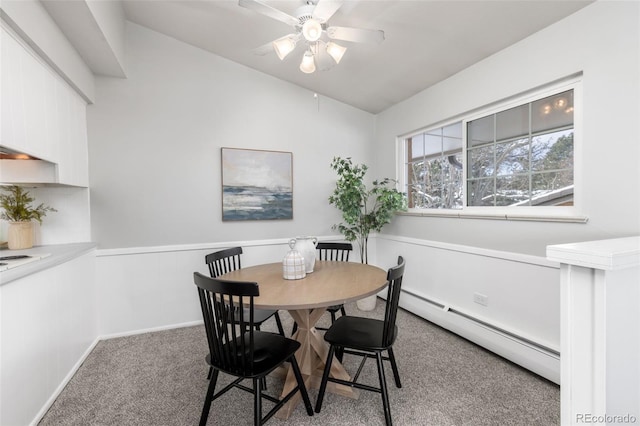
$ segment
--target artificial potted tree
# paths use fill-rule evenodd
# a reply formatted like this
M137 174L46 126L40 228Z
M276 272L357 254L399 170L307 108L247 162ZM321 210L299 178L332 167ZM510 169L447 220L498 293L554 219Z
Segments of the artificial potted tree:
M330 167L337 172L338 177L333 194L329 198L330 204L335 205L342 213L343 222L332 226L342 233L347 241L356 241L359 248L361 263L368 263L368 240L371 232L380 232L384 225L389 223L396 212L406 210L406 200L403 193L399 192L395 187L396 181L389 178L373 181L370 189L365 185L364 178L368 168L365 164L353 164L351 158L334 157ZM357 301L358 308L362 310L370 310L375 309L376 295Z
M8 238L8 248L13 250L31 248L33 245L33 225L32 220L36 220L42 224L42 218L46 216L47 212L57 212L53 207L46 206L42 203L35 208L30 204L35 200L21 187L13 185L2 189L4 193L0 194L0 205L3 209L0 218L9 221Z

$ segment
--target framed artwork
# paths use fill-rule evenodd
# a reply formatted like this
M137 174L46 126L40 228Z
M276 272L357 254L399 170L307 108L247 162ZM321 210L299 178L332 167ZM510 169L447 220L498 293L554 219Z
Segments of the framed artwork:
M221 160L222 164L222 219L227 221L293 219L292 188L292 152L287 152L229 148L222 148Z

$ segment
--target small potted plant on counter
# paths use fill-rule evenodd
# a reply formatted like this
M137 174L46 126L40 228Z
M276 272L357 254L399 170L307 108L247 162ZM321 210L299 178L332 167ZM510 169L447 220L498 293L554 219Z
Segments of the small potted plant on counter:
M31 248L33 245L33 227L32 220L36 220L42 224L42 219L49 212L57 212L54 208L47 206L42 203L35 208L30 204L35 200L22 187L13 185L1 188L3 192L0 196L0 205L3 210L0 214L0 218L9 221L8 238L8 248L13 250Z

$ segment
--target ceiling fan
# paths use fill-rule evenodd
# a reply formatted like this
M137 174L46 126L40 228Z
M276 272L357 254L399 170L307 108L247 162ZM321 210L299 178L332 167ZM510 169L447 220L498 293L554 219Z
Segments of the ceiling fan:
M253 50L257 54L264 55L274 51L282 61L301 44L305 49L300 66L300 70L305 73L312 73L317 69L326 70L339 63L347 49L333 40L352 42L379 43L384 40L384 31L376 30L334 26L329 26L328 21L343 4L343 0L308 0L296 10L293 16L269 5L260 0L239 0L239 5L269 17L290 25L294 28L294 32L277 39Z

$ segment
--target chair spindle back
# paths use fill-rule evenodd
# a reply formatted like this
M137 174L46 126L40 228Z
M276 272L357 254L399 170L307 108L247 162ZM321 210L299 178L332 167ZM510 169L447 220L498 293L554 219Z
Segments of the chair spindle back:
M338 243L324 242L320 242L316 244L316 248L319 252L319 260L332 261L349 261L349 256L353 248L352 243Z
M243 251L241 247L235 247L209 254L205 256L205 261L209 268L210 276L214 278L226 273L239 269L241 269L241 255Z
M402 256L399 256L397 265L389 269L387 275L388 287L383 334L383 344L390 345L393 338L399 302L400 293L405 266L405 262Z
M240 373L248 371L253 364L254 340L254 328L250 326L254 320L254 297L259 296L259 288L256 282L238 282L221 280L207 277L197 272L194 275L194 281L197 287L210 351L211 364L223 370ZM238 311L237 316L230 313Z

